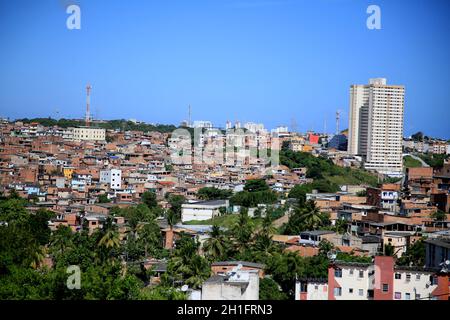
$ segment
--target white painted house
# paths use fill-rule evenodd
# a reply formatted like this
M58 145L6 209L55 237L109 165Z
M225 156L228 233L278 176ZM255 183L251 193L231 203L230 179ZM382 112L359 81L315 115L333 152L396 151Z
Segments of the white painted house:
M220 208L228 208L229 204L229 200L212 200L208 201L202 201L191 203L186 203L182 205L182 210L181 214L182 218L182 222L190 221L195 220L199 220L199 221L212 219L212 218L220 215Z
M109 184L111 189L121 189L121 183L122 171L118 169L111 169L109 170L101 170L100 173L100 183L104 183Z

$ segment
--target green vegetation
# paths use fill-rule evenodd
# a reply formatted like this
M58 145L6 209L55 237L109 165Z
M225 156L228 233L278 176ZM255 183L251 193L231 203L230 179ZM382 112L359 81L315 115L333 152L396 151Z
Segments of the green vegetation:
M198 190L197 195L200 199L207 200L227 199L231 197L233 191L229 190L224 190L213 187L205 187Z
M211 274L210 265L206 259L198 254L199 242L188 235L183 235L176 243L176 248L173 252L168 262L167 271L162 278L162 282L163 286L169 286L175 282L177 282L185 284L192 288L196 289L200 287L204 280L206 280Z
M161 124L153 125L142 123L136 123L122 119L118 120L110 120L103 122L94 122L90 125L97 127L107 129L119 129L125 131L136 131L149 132L154 131L164 133L170 133L178 128L173 125L165 125ZM86 125L83 120L67 119L61 119L57 120L50 118L36 118L30 119L26 118L16 120L26 123L30 123L35 122L47 127L57 126L63 128L82 126Z
M272 204L276 202L278 198L277 194L269 189L269 188L265 181L266 180L259 179L255 180L248 180L245 185L243 191L237 193L231 197L230 202L233 205L239 205L248 208L255 207L259 204Z
M288 298L286 294L282 291L278 284L275 280L266 277L260 280L259 295L259 299L262 300L285 300Z
M153 208L157 207L158 204L157 203L156 194L153 192L147 191L143 193L141 197L142 202L147 205L148 208Z
M315 179L315 181L322 181L331 185L330 189L335 190L338 185L361 185L366 184L372 186L376 186L378 182L377 177L368 172L361 169L358 169L346 167L340 167L336 165L330 160L320 156L316 157L309 153L303 152L296 152L289 150L280 150L280 163L289 167L290 168L307 167L307 177Z
M329 215L325 213L320 212L319 208L317 208L314 201L308 200L304 205L299 207L297 205L294 209L294 212L290 216L288 222L284 227L283 233L287 235L293 235L298 234L303 231L312 230L316 230L322 227L325 227L330 225Z
M413 158L414 157L409 156L405 156L403 159L404 166L408 168L421 167L422 167L422 163L418 160Z
M111 201L106 194L101 194L100 196L99 194L98 201L100 203L107 203L111 202Z
M272 225L273 219L283 212L282 208L274 209L269 207L264 218L250 218L244 206L238 215L226 215L216 218L209 238L203 245L204 256L200 255L200 242L188 235L183 235L177 240L175 249L170 251L163 248L160 230L155 218L165 214L171 227L177 221L183 197L172 195L166 196L172 208L165 212L154 203L152 194L144 196L142 204L126 208L113 207L102 228L89 234L87 230L74 233L69 227L61 226L52 233L46 223L54 214L43 209L31 214L26 208L27 202L13 193L8 197L0 198L0 291L0 299L50 299L59 300L86 299L93 300L160 299L185 299L186 295L178 289L186 283L191 288L198 288L211 275L210 262L224 260L241 260L265 264L265 273L272 277L261 281L261 299L280 299L293 298L295 277L326 277L328 265L326 254L329 246L325 244L317 257L303 258L297 254L285 252L280 244L271 240L275 231ZM141 267L142 258L167 258L167 272L162 275L160 285L145 288L153 272ZM318 227L323 223L317 219L318 213L312 204L306 203L305 207L298 210L302 212L301 227ZM79 266L82 275L80 289L68 289L66 284L71 274L66 271L71 265ZM269 191L259 182L252 182L244 192L252 194ZM116 216L126 217L127 225L117 225L112 222ZM343 254L340 258L360 261L361 258ZM221 218L228 229L219 228Z
M431 214L430 217L436 221L445 221L447 218L447 214L444 212L440 210L437 210L437 211Z
M306 202L306 193L312 193L313 190L317 190L318 192L333 193L339 190L339 186L329 183L324 180L319 180L311 183L298 185L294 186L291 190L288 195L289 198L293 198L297 199L299 204L302 205Z
M168 193L164 196L168 202L170 206L170 210L169 210L176 218L178 221L181 217L181 207L182 205L185 201L186 200L184 196L180 195L172 194Z
M397 265L407 266L412 265L417 266L421 266L425 265L426 249L423 239L419 239L421 240L418 240L408 248L406 252L402 254L402 255L396 262Z
M138 223L130 223L130 231L124 240L120 242L119 233L116 226L112 224L112 218L105 222L103 229L99 229L90 235L85 231L73 233L70 228L62 226L52 233L46 223L54 214L43 209L33 213L26 211L26 201L19 199L13 196L0 199L0 220L3 224L0 228L0 299L52 299L56 300L69 299L121 299L142 299L149 298L142 290L147 279L147 274L138 268L123 268L122 263L132 258L137 259L145 255L146 248L155 252L155 256L163 255L163 250L160 246L160 233L157 224L155 230L154 213L144 205L138 208L128 208L126 212L119 212L123 209L116 209L116 212ZM70 274L66 269L71 265L79 266L82 276L80 289L69 290L66 285ZM49 266L45 263L48 256L52 258L53 266ZM129 248L134 240L136 249Z
M424 140L424 136L423 132L419 131L420 132L417 132L411 136L412 140L417 141L422 141Z
M428 165L434 168L442 167L444 163L444 160L448 158L448 155L442 154L418 154L418 156L424 160Z

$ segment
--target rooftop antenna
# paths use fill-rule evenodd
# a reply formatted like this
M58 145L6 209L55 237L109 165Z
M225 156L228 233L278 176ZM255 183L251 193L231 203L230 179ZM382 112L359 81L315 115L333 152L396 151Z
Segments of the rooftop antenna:
M188 110L188 127L191 127L191 106L189 103Z
M90 117L91 119L90 112L90 93L92 88L90 84L89 83L86 87L86 94L87 92L86 101L86 113L85 118L86 126L89 127L90 123Z
M340 134L339 133L339 125L341 112L342 111L338 110L336 112L336 135Z
M291 131L295 133L298 131L298 127L295 117L292 117L291 122Z

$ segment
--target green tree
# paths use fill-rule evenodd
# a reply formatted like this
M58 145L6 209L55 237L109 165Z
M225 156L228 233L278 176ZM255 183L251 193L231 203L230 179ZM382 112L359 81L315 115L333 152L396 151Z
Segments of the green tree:
M244 188L245 191L252 192L257 192L270 190L265 180L263 179L255 179L253 180L249 180L245 183Z
M187 300L187 295L183 292L176 288L168 286L159 285L155 287L143 289L139 297L140 300Z
M189 236L182 234L181 238L177 241L171 257L168 262L167 270L168 276L172 279L173 283L183 283L195 289L200 287L204 280L205 280L211 275L210 267L206 259L198 254L199 244L197 240L192 238Z
M181 195L169 194L167 198L169 205L170 203L170 208L177 216L181 216L181 207L182 205L185 201L185 197Z
M142 202L147 205L150 209L154 208L158 205L155 192L147 191L143 193L141 197Z
M102 194L98 196L98 202L101 203L107 203L111 202L111 201L106 194Z
M314 201L310 200L306 202L304 207L299 208L295 208L293 214L290 215L288 222L285 227L284 234L297 234L303 231L308 230L316 230L321 227L328 226L330 223L328 215L320 212L319 208L317 208Z
M55 253L61 254L63 255L66 251L68 249L72 247L73 245L73 241L72 243L73 236L72 231L70 227L64 226L59 226L57 230L51 235L50 240L50 246L51 250Z
M241 253L245 250L248 249L251 243L252 236L254 229L254 225L249 216L248 215L248 210L245 208L241 208L238 218L236 222L232 227L230 231L232 238L234 242L235 250Z
M346 220L342 219L337 219L335 222L335 226L334 224L333 229L336 233L340 234L343 234L347 232L348 228L348 223Z
M390 244L389 243L385 245L384 250L384 255L387 256L393 256L394 254L394 247Z
M224 190L213 187L205 187L198 190L197 195L200 199L207 200L211 200L226 199L232 196L232 191L230 190Z
M230 250L230 244L225 234L218 225L214 224L212 227L210 234L210 237L206 239L203 245L203 249L207 257L212 261L226 260L228 255L228 251Z
M259 299L262 300L284 300L288 299L288 297L281 289L281 288L277 282L271 278L266 277L260 280L259 293Z
M431 214L430 217L436 221L442 221L446 220L447 216L446 213L440 210L437 210L437 211Z
M425 265L426 247L424 242L423 239L419 239L421 240L418 240L408 248L396 262L399 265L406 265L423 266Z

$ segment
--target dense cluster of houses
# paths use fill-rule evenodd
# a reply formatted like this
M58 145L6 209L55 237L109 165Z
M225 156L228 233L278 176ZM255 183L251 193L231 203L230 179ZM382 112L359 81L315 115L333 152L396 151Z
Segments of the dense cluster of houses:
M268 173L266 163L246 156L233 158L232 162L172 162L171 138L168 133L112 130L85 128L75 133L69 129L43 127L36 123L5 122L0 123L0 188L5 195L14 190L32 203L30 210L45 208L54 212L57 217L50 222L51 229L64 224L76 232L84 226L92 232L101 226L113 206L124 207L136 205L145 191L155 192L159 203L164 207L170 206L164 197L169 193L182 195L188 200L182 206L181 223L171 227L161 218L160 225L165 247L170 249L181 233L190 234L201 242L209 237L210 225L188 225L183 223L194 220L208 220L225 212L238 212L227 200L200 201L196 195L201 187L212 187L240 192L248 179L264 178L271 189L285 195L296 185L311 182L306 176L306 168L289 168L281 165L273 166ZM450 233L450 164L446 162L442 168L421 167L407 169L405 177L398 183L386 183L377 188L366 186L341 186L342 191L335 193L307 193L307 200L314 200L321 211L329 213L332 225L344 222L344 232L325 230L311 230L294 235L274 235L272 240L285 246L285 250L295 252L304 257L318 255L320 241L328 240L337 250L361 256L375 256L374 262L369 264L356 264L334 261L330 265L328 279L298 279L296 286L296 299L413 299L442 296L448 289L448 277L439 273L444 262L449 259ZM191 293L192 299L256 299L263 266L246 262L224 262L212 266L214 276L205 282L201 293ZM324 154L319 142L320 136L310 133L304 137L278 132L274 134L264 134L265 143L280 145L287 140L293 150ZM393 247L393 256L401 257L421 237L426 237L427 255L425 266L407 268L395 266L393 257L381 257L388 245ZM354 160L333 149L325 152L339 165L353 165ZM206 148L218 136L206 135L201 137L201 144L205 152L202 157L214 158L214 150ZM116 216L115 221L124 236L127 227L125 219ZM252 139L244 138L244 146L252 145L263 138L256 132ZM165 272L164 262L148 260L147 266L157 265L156 271ZM285 215L273 223L278 227L289 220L289 208ZM441 220L432 217L438 210L447 213ZM276 206L286 205L286 200L281 200ZM250 208L250 214L258 208Z

